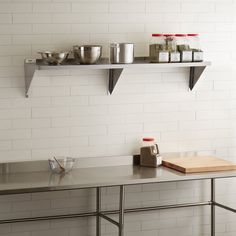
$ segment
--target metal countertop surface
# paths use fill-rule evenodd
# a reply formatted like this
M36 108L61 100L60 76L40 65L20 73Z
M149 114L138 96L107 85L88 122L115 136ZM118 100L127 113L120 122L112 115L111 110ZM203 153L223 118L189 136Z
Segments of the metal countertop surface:
M123 185L130 185L150 183L159 183L181 181L196 180L216 178L223 178L236 177L236 170L232 171L226 171L212 172L189 174L185 174L165 167L153 168L142 167L138 166L126 165L124 166L98 167L88 168L77 168L68 173L63 175L53 174L49 171L27 172L3 174L0 175L0 195L7 194L42 192L64 190L80 189L84 188L105 187Z

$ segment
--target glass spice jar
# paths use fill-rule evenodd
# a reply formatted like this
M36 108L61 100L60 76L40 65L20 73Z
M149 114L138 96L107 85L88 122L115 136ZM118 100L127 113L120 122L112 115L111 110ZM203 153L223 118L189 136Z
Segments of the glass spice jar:
M196 62L200 62L203 61L203 51L201 50L199 34L195 34L195 33L193 34L189 34L187 35L189 40L189 44L192 51L193 51L192 60L192 61Z
M189 43L188 41L187 34L175 34L177 47L179 51L188 50L190 49Z
M192 62L192 50L190 48L188 39L187 34L176 34L175 37L176 35L177 48L180 53L180 58L181 62Z
M157 47L161 50L165 50L165 38L163 34L152 34L151 42L150 42L152 46L154 44L159 46Z
M169 62L180 62L180 54L177 49L177 47L176 38L174 34L164 34L165 37L166 47L169 52Z
M149 54L151 62L156 62L161 63L170 61L169 60L169 54L167 50L166 49L165 36L164 38L163 34L152 34L151 45L150 43L149 50Z
M177 49L176 39L174 34L164 34L166 46L166 49L169 51L176 51Z

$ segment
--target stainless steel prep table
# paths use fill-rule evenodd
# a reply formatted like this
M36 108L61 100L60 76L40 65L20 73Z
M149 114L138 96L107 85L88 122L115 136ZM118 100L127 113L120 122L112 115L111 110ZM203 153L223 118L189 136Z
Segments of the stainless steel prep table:
M231 208L222 204L216 202L215 197L215 180L221 178L227 178L236 177L236 171L228 171L212 172L192 174L185 174L164 167L156 168L150 168L128 165L126 166L98 167L75 169L69 173L64 175L51 174L49 171L29 172L1 174L0 177L0 195L16 194L42 192L92 188L96 188L96 211L74 214L26 218L2 220L1 219L0 224L46 220L80 217L96 216L96 236L101 236L101 218L107 220L118 227L118 236L124 236L124 214L126 213L158 210L176 208L209 205L211 209L211 236L215 236L215 207L217 206L236 213L236 209ZM203 180L207 178L210 182L211 190L211 199L206 202L200 202L179 204L159 206L125 209L124 205L125 191L125 186L130 185L153 183L159 183L185 181L198 180ZM101 187L119 186L120 191L119 198L119 209L111 211L101 211ZM111 214L119 214L119 219L117 222L108 216Z

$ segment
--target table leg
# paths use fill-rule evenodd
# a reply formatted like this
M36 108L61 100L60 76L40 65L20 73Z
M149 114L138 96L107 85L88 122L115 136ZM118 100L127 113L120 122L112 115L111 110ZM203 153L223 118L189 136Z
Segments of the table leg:
M101 219L99 215L101 211L101 189L102 188L98 187L96 189L96 236L101 236Z
M124 236L124 205L125 195L125 191L124 186L120 186L120 194L119 209L119 236Z
M215 236L215 179L211 179L211 236Z

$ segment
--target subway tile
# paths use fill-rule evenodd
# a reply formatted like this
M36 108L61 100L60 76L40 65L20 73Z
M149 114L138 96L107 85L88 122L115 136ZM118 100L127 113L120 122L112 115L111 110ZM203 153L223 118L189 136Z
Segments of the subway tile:
M134 133L138 133L143 131L143 125L141 124L134 124L130 123L132 124L128 124L114 125L116 124L112 125L109 125L108 128L108 133L111 134L117 134Z
M118 2L111 2L109 6L109 11L117 13L117 12L126 13L143 12L145 12L145 2L139 1L135 2L137 3L129 2L124 2L120 1Z
M22 118L29 118L31 115L31 110L29 109L4 109L6 110L1 110L0 115L0 119L5 119Z
M21 12L25 13L30 12L32 12L32 4L30 3L14 3L4 2L0 2L0 13L8 13Z
M60 107L56 108L55 107L51 108L32 108L32 117L36 118L45 117L62 117L69 116L70 112L70 109L67 107Z
M71 11L71 7L70 3L34 3L33 6L33 12L47 12L52 13L57 12L61 12L66 13L64 12L69 12Z
M17 129L10 129L8 130L1 130L0 135L0 140L7 140L20 139L31 138L31 133L29 129L15 130Z
M71 32L71 26L68 24L60 24L60 27L55 27L58 25L52 24L33 24L32 29L33 34L70 34Z
M107 88L103 87L105 86L96 85L93 85L89 86L81 86L77 87L75 86L71 87L71 94L72 96L91 95L100 95L100 94L102 95L107 93Z
M88 2L72 3L72 12L87 13L108 12L108 6L109 6L108 2L104 1L97 2L95 1L93 2Z
M52 138L63 137L67 137L69 134L69 130L66 128L43 128L39 129L35 128L37 129L32 129L32 138Z
M49 35L16 35L12 37L13 44L20 45L43 44L47 44L51 43L51 36Z
M12 35L27 34L31 34L32 32L32 27L29 23L27 24L19 24L21 25L13 24L1 24L0 27L0 34L3 35L8 35L6 34Z
M10 150L12 146L10 141L0 141L0 150Z
M33 149L32 152L32 160L47 160L55 156L56 157L61 158L59 157L64 157L71 156L69 150L70 149L66 147L62 148L58 147L56 148L48 148L42 149L44 148L37 149ZM45 208L45 210L41 210L41 209L37 211L34 211L35 215L36 215L41 212L42 216L45 216L45 214L52 213L52 211L49 206L48 208Z
M70 95L70 91L69 87L33 87L32 90L32 95L36 97L43 97L47 96L51 97L58 96L68 96Z
M1 120L0 125L0 130L6 129L4 130L11 129L12 128L12 124L11 120L7 119L5 120Z
M19 150L30 149L51 148L64 148L69 147L69 139L67 138L46 138L42 139L40 138L36 138L38 139L34 139L14 140L12 143L13 149Z
M170 1L172 2L166 2L168 3L162 2L163 3L152 1L147 1L146 8L146 12L151 13L158 12L156 13L176 12L180 12L181 10L181 6L180 2L174 3L176 2Z
M215 6L214 2L209 1L207 2L197 2L199 3L193 2L184 2L181 7L182 12L209 12L207 13L214 12L215 10Z
M27 161L31 160L31 152L27 150L3 150L1 151L0 152L0 157L1 155L0 161L3 162L16 162L20 160L23 161Z
M30 55L31 53L31 47L29 46L0 46L0 56L11 56L26 55Z
M71 27L71 33L74 34L83 34L92 32L95 33L108 33L109 27L108 29L108 25L107 23L105 24L84 24L80 23L82 24L72 24Z
M144 28L145 28L144 24L110 24L109 27L109 33L139 33L144 32Z
M2 88L7 87L11 87L11 79L9 78L3 77L1 78L0 76L0 87ZM10 57L2 56L4 57L0 57L0 61L1 65L6 66L10 66L11 64L11 57L9 56Z
M73 24L78 23L90 23L90 16L82 11L78 14L79 13L56 13L52 15L52 22L55 23L61 23L61 24L65 23L69 23ZM98 22L93 22L96 23L100 23ZM106 23L105 21L104 23Z
M0 14L0 20L1 24L12 23L12 19L11 14Z
M25 14L19 13L14 13L12 19L13 17L13 23L15 24L30 23L34 24L35 23L39 23L43 24L43 23L47 24L48 23L52 23L52 18L50 14L46 13L23 13Z
M0 45L7 45L11 44L11 36L5 35L1 35L0 40Z
M12 127L15 129L19 129L36 128L44 128L49 127L51 126L51 122L49 118L36 118L32 119L13 119L12 122Z
M83 126L79 127L74 127L70 129L70 134L72 137L75 136L79 136L96 135L105 135L107 132L107 128L104 126Z
M108 135L106 136L94 136L89 138L89 145L94 146L102 145L119 144L124 144L125 142L125 136L123 135Z

